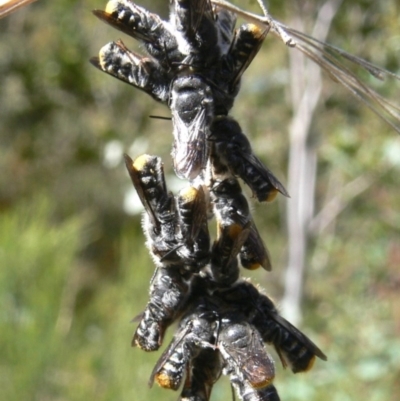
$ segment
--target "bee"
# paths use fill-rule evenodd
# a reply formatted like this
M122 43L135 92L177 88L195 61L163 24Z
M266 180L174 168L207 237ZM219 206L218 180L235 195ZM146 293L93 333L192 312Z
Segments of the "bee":
M225 116L219 116L214 119L211 129L210 141L213 143L212 160L214 172L216 176L229 172L235 176L239 176L250 188L255 196L260 202L265 201L272 201L276 196L278 192L287 197L290 196L284 187L274 175L261 162L254 154L249 141L242 131L238 123L233 118Z
M259 294L256 308L257 312L251 322L257 327L265 342L273 345L277 352L284 367L289 365L293 373L304 372L311 370L315 362L316 357L326 361L327 357L308 337L280 315L271 300L263 294Z
M216 8L214 11L220 39L218 43L218 47L220 56L217 60L213 61L213 68L209 68L199 71L207 83L212 88L214 103L214 116L227 115L232 107L240 88L241 77L244 73L260 49L269 29L265 27L261 28L253 24L244 24L234 31L233 29L236 18L235 14L223 15L223 9Z
M218 235L216 240L213 245L211 253L211 271L213 280L221 285L229 286L239 279L239 269L237 257L241 249L249 234L249 224L243 226L239 224L233 224L228 226L224 226L218 223Z
M173 264L179 264L180 260L177 256L175 251L178 247L177 236L177 214L174 196L167 191L162 162L160 158L155 156L145 155L140 156L133 161L129 156L125 155L126 166L134 186L145 209L145 213L143 223L144 230L147 238L147 245L157 265L163 267Z
M170 344L161 356L154 368L149 381L151 387L155 380L161 387L169 389L176 390L180 387L187 369L193 359L200 355L201 349L209 349L215 352L215 345L218 329L218 323L213 311L204 310L205 305L200 301L197 306L186 315L179 324L178 330Z
M225 317L222 321L217 344L218 349L224 361L224 373L239 379L244 382L248 382L252 388L257 389L263 388L269 386L272 382L275 376L275 368L274 361L266 351L261 337L257 330L244 320L237 318L237 311L234 318L229 317Z
M243 24L235 31L235 37L230 50L226 55L224 61L229 64L230 64L231 72L229 79L229 88L230 92L235 92L236 88L240 81L241 77L260 49L269 31L269 27L263 29L256 25L252 24Z
M180 314L186 305L186 301L190 293L190 278L186 278L175 268L165 267L163 268L158 268L151 282L150 291L150 299L143 313L141 314L139 324L134 334L132 341L132 346L137 346L143 350L149 352L157 350L161 346L166 330L170 325Z
M91 58L91 63L97 68L111 75L124 82L134 86L148 94L156 100L165 104L169 99L170 93L170 79L165 71L159 67L159 64L152 58L142 56L129 50L121 40L115 42L111 42L101 48L99 52L99 56Z
M126 165L132 181L145 209L145 216L143 222L144 231L147 238L147 245L157 266L162 267L173 266L184 274L184 272L197 272L210 261L210 241L207 223L207 206L203 188L189 187L181 191L177 199L167 190L162 162L160 158L153 156L145 155L139 156L134 162L128 155L125 155Z
M163 20L156 14L152 13L130 1L126 0L110 0L107 4L105 10L94 10L93 14L106 23L139 41L143 44L147 53L160 65L158 66L166 71L173 66L181 63L184 57L179 49L178 38L171 24Z
M210 240L208 231L205 195L202 188L189 187L181 191L176 198L167 191L162 163L160 158L147 155L140 156L134 161L126 155L126 164L133 183L145 208L144 228L147 239L147 244L158 268L151 282L150 291L150 299L142 316L131 343L147 351L154 351L161 345L166 329L176 318L184 306L190 290L190 283L193 273L197 272L210 261Z
M175 171L179 177L191 180L195 178L203 171L206 166L209 155L208 141L209 129L214 116L213 101L212 93L210 88L201 77L192 74L178 77L172 84L170 106L172 114L174 143L172 153Z
M202 187L197 188L190 186L181 191L177 198L177 206L179 225L178 242L181 246L177 249L177 253L189 271L197 272L210 262L210 238L208 229L206 196Z
M220 181L216 181L212 184L211 193L211 198L217 219L218 231L223 231L225 227L233 226L238 224L243 227L248 227L247 231L247 237L243 242L239 253L242 266L248 269L255 269L261 266L267 270L271 270L271 263L268 252L262 239L254 223L251 218L249 207L246 199L243 194L239 183L235 178L231 177Z
M242 312L247 318L250 324L254 326L260 334L264 342L273 345L277 352L284 367L290 366L292 371L295 373L307 371L311 369L317 357L324 361L328 360L326 356L309 338L280 315L272 301L265 295L260 293L254 285L247 281L238 281L235 285L228 289L216 290L213 295L231 307L241 308Z

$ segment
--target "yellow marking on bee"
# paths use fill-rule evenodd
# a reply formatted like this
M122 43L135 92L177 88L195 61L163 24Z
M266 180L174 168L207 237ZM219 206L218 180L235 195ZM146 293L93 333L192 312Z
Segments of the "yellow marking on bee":
M144 154L137 157L132 164L133 169L137 171L141 171L145 169L148 164L150 163L153 158L154 157L146 154Z
M264 388L268 386L273 383L274 375L273 377L267 378L265 380L258 382L251 382L251 386L256 389L260 389Z
M249 24L249 31L251 31L253 35L256 39L258 39L264 36L266 30L254 24Z
M114 43L109 43L105 45L99 50L99 61L101 68L105 71L107 71L107 67L106 63L107 59L107 56L110 52L110 46Z
M307 367L304 371L305 372L306 372L310 371L313 367L315 363L316 357L317 356L313 356L309 363Z
M273 201L276 197L279 191L277 189L273 189L267 196L265 200L267 202L269 202Z
M256 262L252 263L251 263L245 266L244 267L249 270L255 270L261 267L262 265L260 263Z
M238 236L243 232L243 226L239 224L231 224L233 225L229 226L228 232L230 237L236 238Z
M157 374L156 373L155 380L160 387L168 389L175 389L176 385L176 384L174 381L168 374L162 372Z
M118 10L118 5L119 1L117 0L110 0L107 4L104 11L109 14L111 14Z
M199 190L194 187L190 186L191 187L184 188L181 192L180 196L182 197L185 202L192 202L197 198Z

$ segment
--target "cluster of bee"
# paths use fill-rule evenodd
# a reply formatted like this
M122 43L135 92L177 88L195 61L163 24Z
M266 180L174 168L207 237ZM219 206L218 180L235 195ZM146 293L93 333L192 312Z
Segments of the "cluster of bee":
M168 327L175 322L180 321L175 336L157 363L150 378L150 385L155 381L162 387L175 390L182 387L181 400L208 400L213 386L222 373L228 376L240 399L271 401L280 400L273 383L275 372L274 362L264 347L264 342L274 347L284 367L289 366L294 373L310 370L316 357L326 360L326 356L314 343L281 316L271 300L250 282L240 277L239 265L246 269L271 269L269 254L252 219L248 204L238 180L243 179L259 202L271 201L278 193L289 196L284 187L254 154L248 140L237 122L228 115L239 89L241 76L257 53L269 29L246 23L236 29L236 13L214 5L208 0L170 0L170 17L168 21L127 0L110 0L104 11L93 11L97 17L141 42L149 55L143 56L131 51L120 41L109 43L100 50L99 57L92 60L93 64L103 71L142 90L169 107L172 117L174 139L172 157L176 174L191 183L175 196L167 190L161 158L142 154L134 160L125 156L128 171L145 209L143 225L149 250L157 267L150 283L150 299L140 319L132 344L146 351L159 350ZM216 238L212 244L208 223L213 216L217 221Z

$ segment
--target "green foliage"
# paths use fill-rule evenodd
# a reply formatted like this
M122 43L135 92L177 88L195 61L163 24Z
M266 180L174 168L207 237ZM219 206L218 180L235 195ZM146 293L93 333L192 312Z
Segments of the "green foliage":
M105 163L105 147L112 140L133 157L144 152L161 155L170 173L171 123L147 118L149 114L168 115L168 110L137 91L94 69L88 61L103 44L124 36L92 17L90 9L103 8L106 2L94 1L39 1L0 22L0 171L0 383L4 400L176 400L176 393L147 387L147 379L160 353L148 354L129 346L135 326L129 321L144 308L153 265L144 246L139 219L127 215L121 207L128 188L132 188L120 159ZM334 196L341 196L343 209L322 232L313 232L305 288L303 329L329 356L328 363L318 362L311 373L296 376L280 367L278 356L276 383L283 401L355 400L394 401L400 398L400 314L399 310L400 256L399 139L370 112L326 79L321 107L312 128L318 152L317 210L321 210ZM246 74L233 113L252 140L255 151L285 183L289 124L287 48L269 35L263 49ZM329 41L398 73L398 6L396 1L346 0L335 20ZM281 276L286 257L286 235L284 231L284 199L269 205L255 205L254 216L270 250L274 265L273 273L255 272L252 277L278 299L281 294ZM321 2L270 1L271 12L289 25L292 13L302 13L307 28ZM222 380L215 388L212 401L230 399L228 380ZM395 99L400 85L378 83L379 93ZM345 189L359 178L366 188L353 197ZM167 1L140 3L166 14ZM130 38L122 37L130 48L136 46ZM248 7L258 11L255 2Z
M46 387L47 376L51 374L63 349L63 341L56 327L59 323L62 299L65 294L67 280L77 252L82 245L83 238L81 234L83 222L81 218L72 218L58 225L51 221L49 203L45 198L39 198L16 206L12 212L2 216L0 227L0 285L1 319L0 323L1 341L1 381L5 400L29 399L31 395L39 395Z

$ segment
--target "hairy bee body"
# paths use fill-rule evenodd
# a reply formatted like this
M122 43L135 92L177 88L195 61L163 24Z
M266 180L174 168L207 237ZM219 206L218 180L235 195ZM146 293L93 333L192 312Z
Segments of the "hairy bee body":
M164 267L173 266L183 272L197 272L210 261L210 241L207 223L207 206L204 192L202 188L189 187L181 191L176 199L167 189L161 159L153 156L143 155L133 161L126 155L126 164L133 183L145 208L144 229L147 239L147 245L157 265L162 268Z
M175 171L179 177L191 180L195 178L203 171L206 166L209 155L208 141L209 129L214 115L212 94L211 90L201 77L192 74L178 77L173 83L172 87L170 105L172 115L174 143L172 153Z
M259 234L257 229L251 218L248 202L243 194L239 183L235 178L231 177L219 181L215 181L211 189L211 198L217 220L218 227L218 231L222 231L230 226L238 226L244 228L246 227L247 236L242 242L239 253L242 266L248 269L255 269L261 266L267 270L271 270L271 264L268 252L262 239Z
M155 381L162 387L175 390L179 388L182 382L187 368L193 359L199 355L202 349L214 349L213 343L215 343L217 325L213 313L204 312L204 306L200 301L200 304L183 317L178 330L173 339L158 361L154 369L150 378L150 385Z
M237 393L239 397L242 401L280 401L280 398L274 385L270 384L269 386L259 389L252 386L247 381L243 381L239 376L231 375L230 378L231 382Z
M176 318L182 310L190 290L190 281L193 273L198 272L210 261L210 240L208 231L205 195L202 188L189 187L181 191L177 198L167 191L162 164L159 158L147 155L141 155L134 162L126 155L126 164L133 183L145 208L144 230L147 236L147 245L158 267L150 285L150 299L142 315L132 343L147 351L153 351L159 348L167 328Z
M219 378L222 371L221 360L218 354L215 350L207 348L203 348L197 357L193 358L189 366L183 388L180 397L180 401L209 401L212 389L214 384Z
M274 175L261 162L254 154L249 141L243 133L239 125L232 117L220 116L214 119L211 129L210 141L213 143L214 148L211 156L218 161L214 162L219 168L214 172L217 176L228 171L233 175L239 177L249 186L253 193L259 201L270 201L274 199L279 192L285 196L289 196L286 190Z
M147 245L157 265L162 267L179 264L180 260L175 251L178 245L176 234L177 234L177 214L174 196L167 191L162 163L160 158L147 155L142 155L135 159L135 161L126 156L126 165L134 186L145 209L145 215L143 221L144 230L147 238Z
M100 50L98 58L92 58L91 61L93 65L124 82L134 86L148 94L156 100L165 104L169 99L170 95L170 90L169 85L170 79L168 75L164 70L160 69L158 63L151 58L142 56L129 50L121 40L116 42L111 42L104 46Z
M242 226L238 224L235 224L230 226L220 227L218 229L218 236L213 245L211 253L211 270L213 280L223 286L229 286L239 279L239 269L237 257L241 249L249 234L249 226Z
M209 263L211 255L210 250L210 237L208 228L207 213L207 204L204 191L202 187L188 187L181 191L177 199L177 208L179 219L179 228L178 241L181 246L177 250L177 254L185 265L187 270L195 272L199 272L205 265Z
M205 296L196 297L194 304L192 292L190 305L194 308L189 310L180 323L179 328L172 341L158 361L150 378L150 385L155 381L161 386L165 388L177 390L181 385L186 374L186 378L180 399L197 400L208 400L213 385L222 372L230 377L233 384L238 381L246 383L258 392L262 389L271 385L275 374L274 362L265 350L261 337L255 328L246 322L238 307L228 308L215 297Z
M107 4L105 11L95 9L94 14L102 20L119 30L139 41L143 44L147 52L154 60L158 62L161 68L168 70L174 64L182 62L183 58L182 54L179 48L176 32L171 24L163 20L156 14L152 13L130 1L126 0L110 0Z
M309 338L280 315L271 299L265 295L260 293L250 282L244 281L238 281L235 285L228 289L220 291L218 289L213 295L219 299L232 307L236 304L248 318L249 323L253 325L260 334L264 342L272 344L276 350L284 367L289 365L294 373L306 371L312 368L316 357L327 361L327 357L324 354Z
M214 281L226 285L230 285L237 280L239 276L239 272L237 256L248 237L251 223L247 201L241 193L240 187L237 181L233 178L224 180L220 182L215 182L211 189L211 199L215 216L217 221L217 238L212 248L211 269Z
M218 339L218 348L224 360L224 373L241 379L241 381L247 381L252 387L257 389L269 386L272 382L275 376L275 369L274 362L265 349L260 335L257 330L245 321L237 319L237 311L234 318L226 318L222 320L222 327Z
M162 343L165 332L171 323L181 314L182 310L185 306L185 302L190 292L190 284L174 266L170 268L159 268L156 272L152 280L150 288L150 299L142 315L139 323L132 340L132 346L137 346L143 350L148 351L154 351L158 349Z

